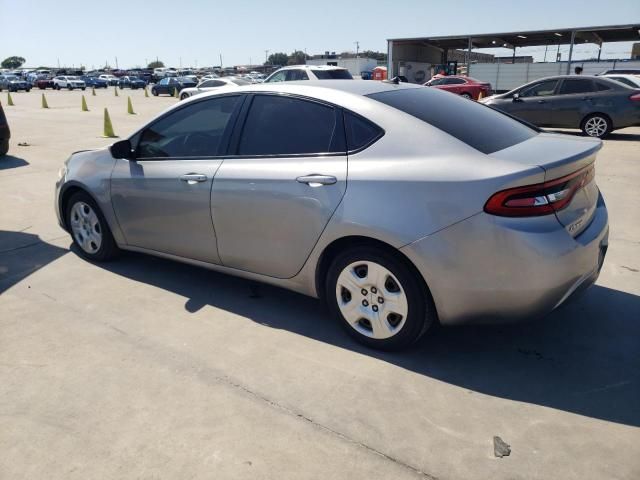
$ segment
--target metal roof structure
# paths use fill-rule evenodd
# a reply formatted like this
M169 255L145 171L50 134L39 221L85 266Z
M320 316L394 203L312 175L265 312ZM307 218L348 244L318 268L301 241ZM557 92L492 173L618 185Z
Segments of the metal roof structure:
M516 48L522 47L541 46L570 45L569 56L567 66L567 73L569 72L573 51L573 46L577 44L590 43L597 44L601 49L603 43L611 42L635 41L640 40L640 23L605 26L582 27L510 32L423 37L388 39L389 53L392 45L429 45L445 51L450 50L465 50L470 53L473 49L492 48L511 48L515 52ZM391 57L389 56L389 66L391 71ZM469 63L468 56L465 63Z
M444 49L468 49L470 44L472 49L502 47L511 48L548 45L566 44L575 43L594 43L600 45L606 42L640 41L640 23L634 24L606 26L583 27L528 31L441 36L406 38L397 38L387 40L397 44L423 42Z

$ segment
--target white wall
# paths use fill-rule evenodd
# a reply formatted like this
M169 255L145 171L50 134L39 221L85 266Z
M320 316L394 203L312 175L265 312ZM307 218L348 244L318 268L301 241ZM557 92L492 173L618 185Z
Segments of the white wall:
M479 80L491 83L493 90L508 91L527 83L547 76L564 75L567 71L567 63L518 63L514 64L486 63L471 64L468 75ZM571 64L569 74L573 74L575 66L583 66L583 74L590 75L596 74L608 69L614 68L614 62L610 61L598 62L577 62ZM640 68L640 61L631 61L629 62L615 62L615 68Z

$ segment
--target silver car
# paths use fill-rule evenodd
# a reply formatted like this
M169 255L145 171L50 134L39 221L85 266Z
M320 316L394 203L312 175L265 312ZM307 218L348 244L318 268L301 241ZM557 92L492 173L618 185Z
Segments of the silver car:
M79 253L91 261L110 260L121 250L144 252L272 284L326 300L332 313L356 339L374 348L399 349L416 341L434 324L513 321L547 314L596 281L604 259L608 236L608 212L594 180L594 162L601 140L542 133L493 109L438 90L413 85L351 80L253 85L198 95L168 109L130 137L103 149L73 153L62 169L56 187L55 208L61 225L70 232Z

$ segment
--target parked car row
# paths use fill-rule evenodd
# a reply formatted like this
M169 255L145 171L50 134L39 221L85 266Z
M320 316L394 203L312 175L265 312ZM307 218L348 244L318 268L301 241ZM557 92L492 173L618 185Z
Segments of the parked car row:
M4 90L8 90L10 92L15 92L21 90L30 91L31 85L26 81L17 76L13 75L0 75L0 91Z

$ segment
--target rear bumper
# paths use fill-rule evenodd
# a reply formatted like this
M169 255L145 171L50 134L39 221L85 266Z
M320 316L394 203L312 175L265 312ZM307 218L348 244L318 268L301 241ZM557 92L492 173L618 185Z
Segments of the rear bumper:
M553 215L535 218L519 219L496 217L481 213L437 233L406 246L401 249L419 269L431 291L442 324L501 323L530 319L546 315L593 284L598 277L608 243L608 216L604 200L600 194L595 214L589 226L576 238L571 237Z

